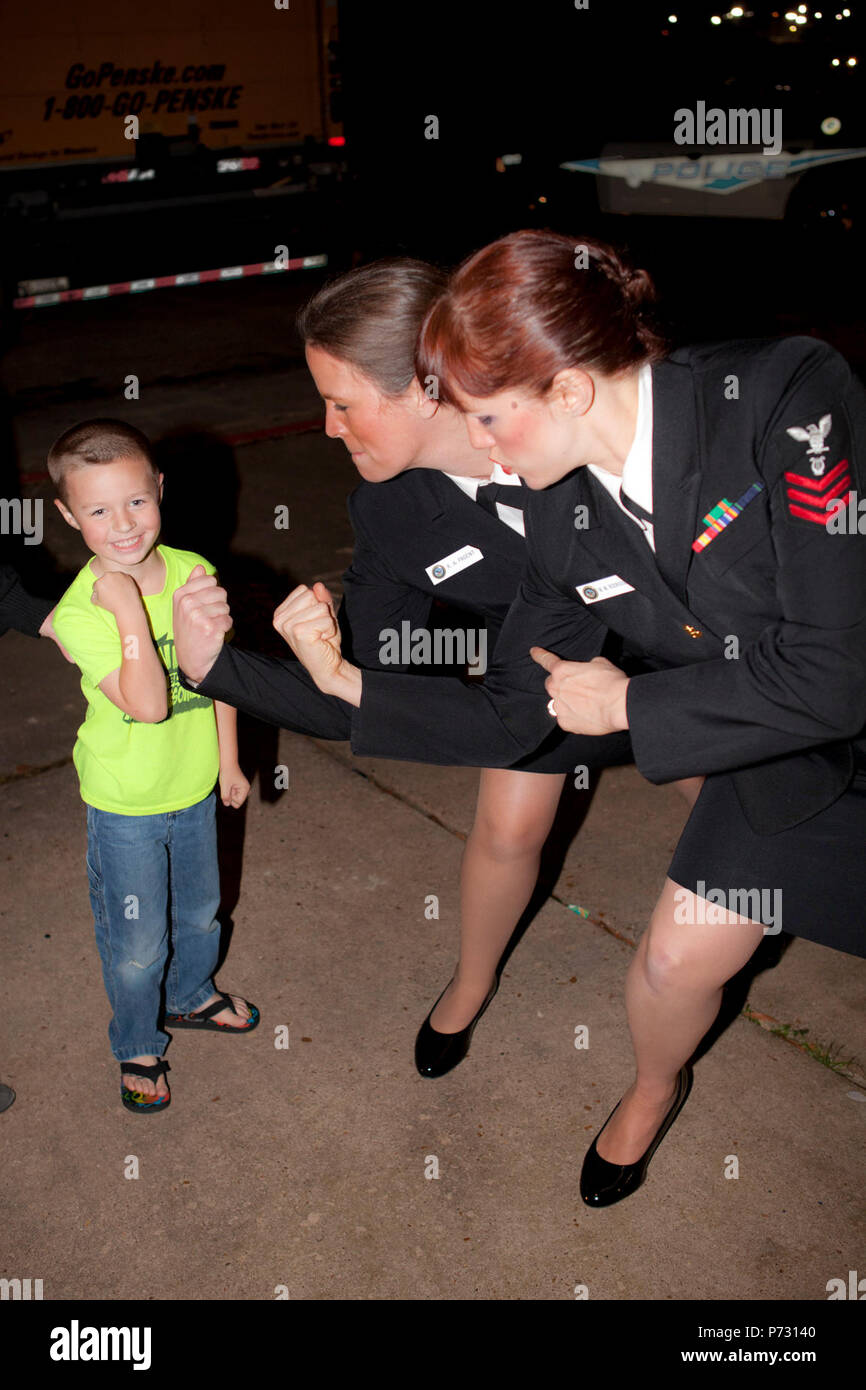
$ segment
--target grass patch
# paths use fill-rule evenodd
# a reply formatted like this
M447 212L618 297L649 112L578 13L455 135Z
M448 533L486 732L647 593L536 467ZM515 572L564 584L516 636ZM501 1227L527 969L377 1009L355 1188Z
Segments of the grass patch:
M832 1040L825 1044L808 1039L809 1028L795 1028L789 1024L779 1022L768 1015L756 1011L747 1003L742 1011L746 1017L764 1027L771 1033L792 1043L829 1069L839 1074L847 1074L852 1070L863 1071L863 1065L855 1055L844 1056L844 1046Z

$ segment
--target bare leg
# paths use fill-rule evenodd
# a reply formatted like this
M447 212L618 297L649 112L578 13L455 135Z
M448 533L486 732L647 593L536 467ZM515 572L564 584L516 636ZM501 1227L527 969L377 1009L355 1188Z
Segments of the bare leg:
M532 894L538 875L541 850L552 826L566 774L545 774L499 769L484 769L481 774L475 821L465 847L461 873L461 923L460 954L453 981L433 1012L430 1025L438 1032L457 1032L468 1026L490 990L499 958Z
M668 879L628 972L626 986L627 1009L637 1065L637 1076L596 1144L600 1157L614 1164L632 1164L642 1156L662 1122L673 1098L677 1075L717 1015L724 985L750 958L763 937L762 925L706 903ZM719 925L702 924L699 917L705 914Z

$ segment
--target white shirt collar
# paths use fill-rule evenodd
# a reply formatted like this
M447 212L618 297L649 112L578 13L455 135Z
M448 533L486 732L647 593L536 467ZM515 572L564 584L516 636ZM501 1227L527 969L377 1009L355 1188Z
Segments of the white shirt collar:
M447 473L445 474L473 500L477 499L477 488L491 482L504 485L521 486L521 479L517 474L505 472L498 463L494 463L491 475L487 478L479 477L469 477Z
M653 415L652 367L646 362L638 371L638 407L634 439L624 462L622 478L596 465L587 465L589 471L608 491L621 510L643 531L650 546L655 550L652 524L639 521L622 505L619 495L621 487L628 496L650 514L653 508L652 459Z

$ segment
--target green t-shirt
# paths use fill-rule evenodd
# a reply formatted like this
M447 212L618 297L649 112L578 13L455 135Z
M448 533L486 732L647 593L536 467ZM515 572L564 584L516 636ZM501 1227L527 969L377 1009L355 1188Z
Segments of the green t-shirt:
M159 814L192 806L207 797L213 788L219 769L217 730L212 700L180 686L175 659L172 622L172 593L186 581L192 569L201 563L210 575L215 568L197 554L158 545L167 573L161 593L143 597L155 643L169 676L169 713L161 724L138 722L121 710L99 688L99 682L121 665L123 653L115 616L90 601L95 579L88 561L59 602L54 619L55 632L82 672L81 688L89 705L79 732L72 757L79 775L82 801L100 810L129 815Z

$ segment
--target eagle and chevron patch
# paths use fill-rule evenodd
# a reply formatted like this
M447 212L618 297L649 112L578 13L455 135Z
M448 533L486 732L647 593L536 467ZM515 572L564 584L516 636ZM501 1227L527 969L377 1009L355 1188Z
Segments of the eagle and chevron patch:
M828 413L820 417L816 423L788 427L785 432L792 439L809 445L801 464L809 463L809 473L792 468L785 471L784 480L789 515L794 519L825 526L828 519L827 504L847 495L853 485L848 457L831 464L831 450L826 442L832 427L832 415Z

